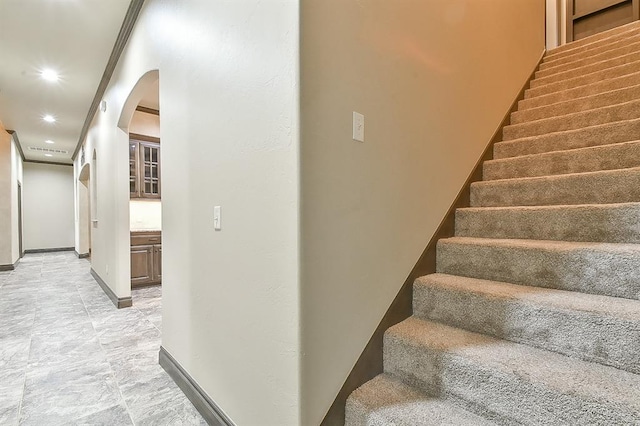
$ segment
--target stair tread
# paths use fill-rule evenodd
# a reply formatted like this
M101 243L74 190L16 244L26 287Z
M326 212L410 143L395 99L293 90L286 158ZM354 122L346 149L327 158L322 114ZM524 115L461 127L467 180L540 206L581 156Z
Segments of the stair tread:
M492 375L501 375L516 376L520 381L532 383L543 388L549 388L562 394L569 394L573 397L580 397L587 401L598 401L612 406L623 405L629 407L640 416L640 376L616 368L588 362L521 344L507 341L414 317L410 318L390 328L385 337L391 339L399 339L414 347L421 347L428 351L442 353L444 357L457 359L466 364L473 364L477 370L493 370Z
M539 119L505 126L503 130L505 139L510 140L521 137L542 135L567 130L572 130L626 120L637 118L640 113L640 99L636 99L616 104L598 107L593 109L583 111L569 112Z
M636 73L640 65L640 60L635 61L600 70L570 78L553 82L540 86L528 88L525 92L525 99L528 99L572 89L580 87L585 87L601 81L613 79Z
M410 386L389 374L381 374L354 391L350 397L348 404L352 410L347 415L365 417L367 421L361 424L381 426L385 425L394 426L412 426L477 425L492 425L495 424L463 409L453 403L442 398L426 395L417 389ZM356 411L365 411L362 414Z
M587 110L569 112L567 113L545 117L539 119L515 124L511 124L504 127L526 127L526 126L543 122L561 119L569 119L576 116L592 114L601 110L609 110L622 107L634 107L640 102L638 99L634 99L613 104L602 106ZM597 96L603 94L598 94ZM630 120L634 118L629 118Z
M638 51L634 52L629 52L590 63L582 64L567 70L559 71L559 72L541 76L536 76L534 80L536 83L532 87L538 88L554 82L569 79L575 77L568 77L578 73L581 76L601 71L632 62L638 61ZM640 42L634 43L640 46Z
M437 286L463 292L473 293L488 298L516 300L523 303L548 306L560 309L593 313L603 317L611 317L640 323L640 301L601 295L597 295L563 290L528 286L489 280L438 273L417 278L415 285L422 286Z
M640 299L640 271L637 266L640 262L640 244L628 243L586 242L575 241L469 237L459 236L438 240L436 254L437 259L436 272L538 287L553 288L572 291L632 299L636 300Z
M635 140L619 142L603 145L599 145L566 149L561 149L554 151L527 154L515 157L510 157L494 159L485 161L484 163L494 164L495 163L505 163L512 162L519 159L531 159L533 160L541 158L570 154L571 153L592 152L613 150L622 146L628 146L640 143L640 139Z
M626 47L640 43L640 33L636 33L632 35L607 44L599 46L584 52L573 55L567 55L561 58L556 58L555 60L541 63L541 66L538 72L544 72L548 74L557 69L564 66L573 68L572 64L585 60L589 60L596 62L608 53L613 52L620 52Z
M545 94L541 94L535 97L531 97L519 101L519 111L525 111L528 109L552 105L570 100L570 101L577 100L586 97L604 93L614 90L627 88L640 83L640 72L632 72L607 79L594 83L569 89L562 91Z
M640 203L632 203L529 206L470 207L456 209L455 236L467 237L531 239L538 240L555 240L593 242L628 243L640 243Z
M413 313L416 317L550 351L586 361L607 365L640 375L640 301L561 290L515 284L494 279L482 279L456 275L453 270L450 274L433 274L421 277L414 284Z
M530 147L534 142L557 137L564 137L569 145L574 148L567 148L561 147L557 150L577 149L590 146L602 146L612 143L608 142L599 144L595 143L587 145L578 145L578 141L584 139L584 136L599 131L604 131L605 135L611 133L612 128L617 130L621 133L629 133L627 140L616 139L615 143L628 142L636 140L633 130L627 132L627 127L640 126L640 118L623 120L589 126L575 129L552 132L540 135L522 137L498 142L493 146L499 149L507 146L512 147L517 146ZM530 154L549 152L555 151L538 151ZM500 157L503 158L511 158L516 156ZM551 145L558 146L556 143Z
M618 170L640 167L640 141L630 141L611 144L531 154L485 161L483 165L483 176L485 181L522 177L536 177L565 175L572 173L581 173L593 171Z
M591 176L609 176L622 175L631 173L635 174L640 172L640 167L631 167L631 168L607 170L602 170L573 173L569 173L558 175L541 176L521 177L473 182L470 186L480 186L502 184L506 182L540 182L545 180L560 181L578 178L587 178Z
M600 42L606 43L613 38L622 37L627 37L631 34L633 34L639 30L640 24L638 21L634 21L634 22L616 27L609 30L603 31L588 37L561 45L548 51L545 56L546 60L550 60L564 56L570 52L575 52L577 48L592 46Z
M564 100L553 103L530 108L520 109L512 114L512 118L524 117L525 121L521 122L529 122L547 117L528 119L525 117L533 115L537 116L547 112L551 112L563 108L584 108L573 112L584 112L608 106L615 105L631 101L636 91L640 91L640 83L634 85L630 85L620 88ZM591 106L596 102L600 101L599 105Z
M514 248L519 248L534 249L560 252L582 250L600 251L614 253L631 253L640 255L640 244L626 243L581 242L549 240L513 239L502 239L471 237L461 237L456 236L438 240L442 244L460 244Z
M460 211L472 212L477 211L479 212L484 211L548 211L555 210L560 211L596 208L601 209L614 209L626 207L640 209L640 202L628 202L626 203L613 203L597 204L591 203L568 205L553 205L531 206L498 206L476 207L463 207L456 209Z
M518 177L475 182L471 184L471 206L476 207L486 206L547 205L596 204L607 204L640 201L640 166L631 168L570 173L546 176Z

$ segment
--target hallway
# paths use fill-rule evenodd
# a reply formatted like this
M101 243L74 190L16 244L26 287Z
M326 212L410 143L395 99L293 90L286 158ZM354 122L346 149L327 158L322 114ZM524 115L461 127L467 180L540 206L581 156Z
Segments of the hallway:
M158 364L158 353L161 340L160 287L143 288L132 292L133 308L117 310L91 276L89 262L79 259L71 252L54 253L25 255L15 271L0 273L0 425L58 425L62 424L103 425L177 425L202 425L206 424L181 391Z

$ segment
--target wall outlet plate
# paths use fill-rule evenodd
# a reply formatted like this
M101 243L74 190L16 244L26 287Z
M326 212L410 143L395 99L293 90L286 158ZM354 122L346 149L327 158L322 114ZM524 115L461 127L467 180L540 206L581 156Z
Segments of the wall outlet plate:
M353 139L360 142L364 142L364 115L354 111L353 114Z
M218 231L221 230L221 206L214 206L214 230Z

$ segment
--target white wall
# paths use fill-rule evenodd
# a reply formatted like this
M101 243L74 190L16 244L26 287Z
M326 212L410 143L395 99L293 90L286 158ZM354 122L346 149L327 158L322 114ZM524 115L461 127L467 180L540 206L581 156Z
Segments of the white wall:
M120 298L129 295L129 210L127 133L117 127L120 112L137 80L150 70L159 69L162 115L163 345L238 425L299 425L298 245L298 5L296 0L244 1L196 0L184 3L167 0L148 0L104 97L110 108L97 113L85 142L87 152L98 151L97 228L92 229L92 266ZM211 218L214 205L222 205L222 231L214 232Z
M149 230L162 230L162 205L160 201L152 200L130 200L130 228L132 231Z
M81 182L76 181L76 190L77 196L76 201L78 206L77 217L76 245L75 249L78 254L88 254L90 251L90 233L91 221L90 217L89 192L88 186Z
M566 24L567 0L545 0L546 4L546 48L548 51L566 43Z
M79 254L88 254L90 250L90 233L91 221L90 194L90 175L91 175L89 162L90 156L85 153L85 159L84 163L80 164L81 158L79 154L74 163L74 193L75 225L75 251Z
M23 162L17 147L15 139L12 138L11 149L11 239L12 245L11 254L14 264L21 256L19 244L19 219L18 183L23 184Z
M558 47L560 39L560 28L559 4L560 0L545 0L546 8L546 49L549 50Z
M13 204L12 193L12 158L11 154L12 148L12 138L10 134L6 132L1 122L0 125L0 265L12 265L15 261L12 254L12 208Z
M558 0L560 3L560 44L566 44L567 42L567 0Z
M32 163L28 162L24 164L23 205L23 222L24 246L25 250L35 249L68 248L74 247L74 175L72 167L57 165Z
M407 0L403 1L303 0L301 10L301 191L302 197L301 262L302 410L302 425L319 425L370 337L445 215L519 91L544 52L544 2L537 0ZM365 143L352 141L352 111L357 111L365 115Z

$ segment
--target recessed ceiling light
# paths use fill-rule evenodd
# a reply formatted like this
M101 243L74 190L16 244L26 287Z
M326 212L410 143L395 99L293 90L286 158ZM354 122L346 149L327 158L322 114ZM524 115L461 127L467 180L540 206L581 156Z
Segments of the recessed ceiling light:
M52 123L56 121L56 120L52 115L48 114L43 116L43 120L49 123Z
M50 154L46 153L46 154L43 155L47 157L51 157L54 155Z
M47 81L54 82L58 81L59 77L58 73L55 71L51 69L47 68L48 69L43 69L41 72L41 78L42 78Z
M46 140L45 143L50 144L54 144L54 141L50 140Z

